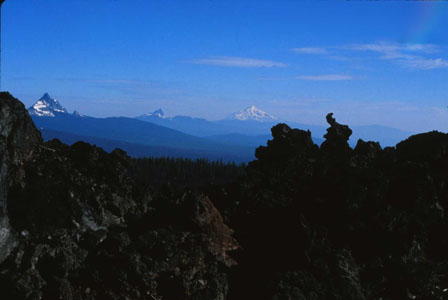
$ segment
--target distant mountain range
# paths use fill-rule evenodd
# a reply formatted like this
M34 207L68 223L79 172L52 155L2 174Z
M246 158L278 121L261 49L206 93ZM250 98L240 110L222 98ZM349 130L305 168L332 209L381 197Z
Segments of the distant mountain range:
M286 123L292 127L312 131L314 142L321 145L326 130L324 126L309 125L283 121L253 106L234 113L224 120L213 121L187 116L166 117L162 109L133 118L122 117L96 118L82 115L77 112L70 113L55 99L46 92L37 102L28 109L36 125L41 131L45 139L57 138L66 143L71 144L79 140L95 144L109 151L120 147L132 156L163 156L218 159L241 162L253 160L256 147L263 145L270 139L270 130L276 123ZM408 137L412 133L377 125L370 126L354 126L351 141L352 146L360 139L380 141L382 146L391 146Z
M176 116L172 118L166 117L162 109L159 109L154 112L137 117L137 119L184 132L192 135L209 138L216 140L217 135L227 142L235 144L242 143L249 145L253 144L253 136L257 136L270 137L270 129L275 125L279 123L285 123L294 128L311 131L315 143L320 145L326 132L326 126L312 125L282 120L264 112L253 105L241 111L234 113L225 119L216 121L209 121L205 119L186 116ZM382 146L393 146L414 133L379 125L367 125L365 126L349 126L353 129L353 134L350 139L350 144L354 147L359 139L379 141ZM246 143L243 136L249 136Z
M85 116L75 113L71 114L61 107L58 101L46 94L28 109L36 125L41 131L45 139L57 138L66 143L71 144L78 140L82 140L92 143L109 150L116 147L121 148L134 156L168 156L181 157L218 159L241 162L252 160L254 156L254 148L249 146L219 143L213 140L195 136L186 133L133 118L120 117L100 118Z
M284 121L262 111L254 106L252 106L238 112L232 114L224 120L211 121L201 118L196 118L188 116L177 116L170 118L166 117L162 109L159 109L152 113L139 116L136 119L166 127L173 129L182 131L189 134L202 137L229 135L228 139L236 134L250 136L270 135L270 129L275 125L281 122L286 123L293 127L311 131L313 133L317 132L317 140L321 140L318 135L323 136L326 128L322 126L316 126Z

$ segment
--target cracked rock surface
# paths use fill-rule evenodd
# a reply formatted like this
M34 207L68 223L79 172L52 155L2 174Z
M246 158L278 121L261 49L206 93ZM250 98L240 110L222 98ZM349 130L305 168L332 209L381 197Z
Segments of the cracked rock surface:
M188 193L167 198L162 196L154 197L144 189L137 187L127 170L129 158L122 150L116 150L109 154L94 146L81 142L68 146L56 140L44 143L23 105L8 93L0 93L0 158L1 170L0 193L2 213L0 217L0 290L2 299L205 299L226 300L228 288L226 270L236 263L226 252L239 248L232 235L232 230L223 223L223 218L210 200L202 194Z
M135 183L129 158L121 149L108 153L97 147L81 142L68 147L57 140L43 142L23 105L8 93L0 93L0 299L75 299L236 300L357 300L448 299L448 191L448 135L436 131L413 136L393 147L382 148L379 143L359 140L355 148L350 148L347 142L352 132L349 127L338 123L332 114L327 115L329 127L321 148L313 143L310 132L291 128L284 123L272 127L272 139L256 150L256 159L247 166L245 176L225 185L209 185L187 189L171 187L155 189Z

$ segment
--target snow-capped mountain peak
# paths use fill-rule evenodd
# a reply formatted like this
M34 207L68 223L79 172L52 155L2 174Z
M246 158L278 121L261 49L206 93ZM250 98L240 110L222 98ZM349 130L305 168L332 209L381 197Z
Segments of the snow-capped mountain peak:
M68 113L66 109L61 106L59 102L55 99L51 98L51 96L47 93L45 93L34 105L29 108L28 108L30 115L50 117L54 117L58 114L66 114Z
M154 111L154 112L143 115L142 117L155 117L162 118L162 119L166 118L164 113L162 109L160 108Z
M253 105L249 107L238 112L236 112L230 115L228 119L233 120L247 121L248 120L264 122L269 121L273 121L277 119L277 118L257 108Z
M74 109L73 115L77 117L84 117L84 115L79 112L75 110Z

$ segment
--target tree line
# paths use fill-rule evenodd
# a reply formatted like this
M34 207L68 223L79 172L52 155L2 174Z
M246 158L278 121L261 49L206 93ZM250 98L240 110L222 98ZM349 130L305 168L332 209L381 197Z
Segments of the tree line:
M157 158L149 157L151 158L136 158L132 159L130 170L136 180L144 184L156 187L167 185L179 187L195 187L210 184L224 184L234 181L245 174L246 164L237 164L233 162L215 161L210 161L207 159L197 159L161 157Z

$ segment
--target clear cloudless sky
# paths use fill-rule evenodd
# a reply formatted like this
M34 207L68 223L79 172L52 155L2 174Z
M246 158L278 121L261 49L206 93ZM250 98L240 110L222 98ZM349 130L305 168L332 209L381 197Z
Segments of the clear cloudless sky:
M413 131L448 130L448 1L305 1L259 0L249 1L183 0L5 0L2 11L2 88L11 92L29 106L47 91L68 109L92 116L136 116L162 107L168 116L187 115L216 120L253 104L280 119L313 124L325 124L325 113L332 111L340 122L352 125L379 124Z

